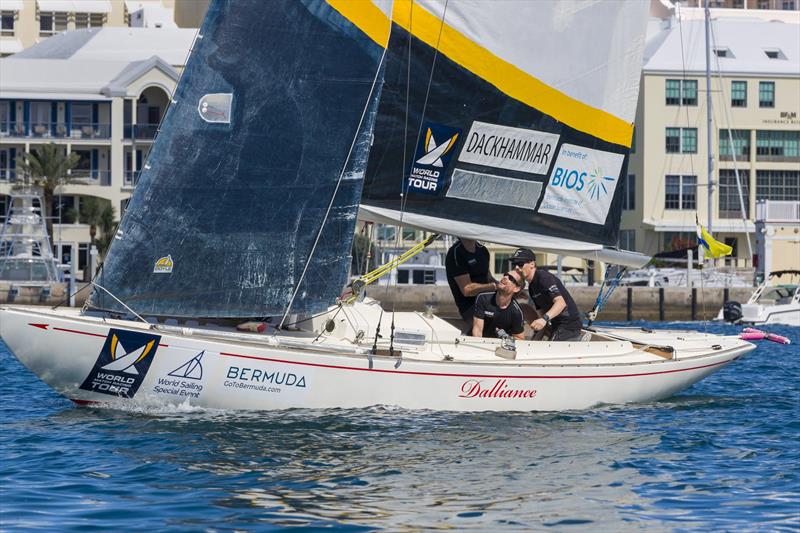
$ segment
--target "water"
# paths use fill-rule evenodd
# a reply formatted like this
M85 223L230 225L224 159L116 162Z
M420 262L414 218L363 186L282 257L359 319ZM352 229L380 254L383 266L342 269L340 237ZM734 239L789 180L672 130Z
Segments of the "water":
M596 530L800 530L800 329L787 327L769 328L794 340L791 346L763 343L745 359L724 369L680 395L663 402L569 413L455 414L380 408L352 411L341 410L240 413L167 406L127 411L76 407L41 383L0 346L0 530L108 531L113 530L193 531L276 530L290 527L331 528L356 531L382 529L570 530L588 526ZM739 328L709 325L710 332L735 333ZM672 327L703 329L699 324L668 324Z

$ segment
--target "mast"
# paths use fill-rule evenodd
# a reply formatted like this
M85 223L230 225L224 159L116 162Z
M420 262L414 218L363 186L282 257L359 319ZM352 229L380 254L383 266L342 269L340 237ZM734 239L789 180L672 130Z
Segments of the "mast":
M707 169L707 231L712 232L713 194L713 173L714 163L712 149L712 109L711 88L710 65L710 53L711 49L710 40L710 13L708 0L704 1L705 28L706 73L707 125L707 150L708 154Z

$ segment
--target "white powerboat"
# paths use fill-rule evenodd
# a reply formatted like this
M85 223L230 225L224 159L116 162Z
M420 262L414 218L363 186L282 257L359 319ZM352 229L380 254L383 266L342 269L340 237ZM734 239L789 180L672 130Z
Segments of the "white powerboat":
M782 278L790 280L800 281L800 270L783 270L771 272L755 290L747 302L743 304L733 301L726 303L718 314L717 319L739 324L754 325L780 324L794 326L800 326L800 283L791 283L773 284Z

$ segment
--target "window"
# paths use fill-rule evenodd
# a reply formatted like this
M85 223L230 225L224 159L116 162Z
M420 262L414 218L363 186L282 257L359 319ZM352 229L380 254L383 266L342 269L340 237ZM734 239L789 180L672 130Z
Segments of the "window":
M780 131L760 130L756 132L756 159L759 161L770 161L787 162L800 161L800 131Z
M785 10L795 10L796 8L796 4L795 0L783 0L782 5L782 9Z
M92 104L80 103L73 103L71 106L71 122L73 126L79 128L83 126L91 126L92 122Z
M416 230L408 228L403 228L402 233L402 239L405 240L416 241L417 237L416 236L417 233Z
M665 88L666 96L665 105L680 105L680 81L682 80L667 79Z
M665 147L666 153L680 153L680 128L671 128L667 127L666 130Z
M623 194L622 210L635 210L635 194L636 190L635 185L635 174L628 174L625 180L625 184Z
M682 101L682 105L693 106L697 105L697 80L683 80Z
M89 28L95 28L102 27L104 23L104 15L101 13L75 13L75 23L76 29Z
M409 282L409 271L404 269L398 269L397 272L397 283L400 284L408 284Z
M688 248L693 248L697 247L697 237L695 232L663 232L663 244L662 249L665 251L671 251L684 250Z
M9 134L11 130L10 117L10 103L7 101L0 101L0 135L5 135Z
M413 284L435 284L436 277L435 276L435 270L431 270L415 269L412 273Z
M734 155L736 161L750 161L750 130L729 130L725 129L719 131L719 155L721 161L730 161L734 160ZM731 139L734 141L731 146Z
M734 237L724 237L724 243L732 249L731 253L725 257L725 264L729 266L735 265L738 254L738 249L737 242L738 244L738 239Z
M734 56L733 55L729 49L725 48L715 48L713 51L716 56L720 58L731 58Z
M678 105L697 106L697 80L689 80L667 79L665 89L665 101L666 105Z
M635 230L620 230L619 237L619 248L623 250L635 251L636 248L635 243Z
M756 200L782 200L797 201L800 196L800 171L794 170L757 170L756 179Z
M51 211L50 215L56 219L56 222L69 224L74 223L77 217L76 204L74 196L67 196L55 195L51 207Z
M774 82L765 82L763 81L759 83L759 107L764 108L774 108L775 104L775 87Z
M10 150L6 149L0 149L0 180L5 181L10 178L11 158Z
M40 29L39 36L47 36L67 30L67 12L39 12Z
M731 81L731 107L746 107L747 103L747 81Z
M666 153L697 153L697 128L681 128L667 127L665 137L665 149Z
M742 214L738 188L736 180L736 172L732 169L719 169L719 186L718 195L719 217L726 219L734 218L738 219L743 218ZM749 217L749 200L750 178L749 170L739 171L739 179L741 186L744 209L744 217Z
M76 165L71 171L71 175L74 177L90 177L92 168L92 150L83 150L77 149L72 152L80 157Z
M665 209L687 210L692 209L696 209L696 192L697 180L696 176L667 175L665 178Z
M697 128L682 128L682 153L697 153Z
M90 250L90 243L79 243L78 248L78 270L85 270L89 266Z
M15 13L12 11L2 11L0 14L0 36L14 36L14 31Z
M508 262L512 255L511 253L494 252L494 267L493 272L498 275L503 274L508 270L509 266Z
M377 227L377 239L380 240L387 241L394 240L396 235L396 229L394 226L390 226L379 224Z

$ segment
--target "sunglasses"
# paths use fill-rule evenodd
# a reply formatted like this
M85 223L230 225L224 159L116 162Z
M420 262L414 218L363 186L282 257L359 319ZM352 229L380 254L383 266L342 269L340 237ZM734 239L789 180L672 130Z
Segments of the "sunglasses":
M525 280L520 277L519 279L517 278L509 272L503 276L509 279L518 287L522 287L524 285L524 281Z

